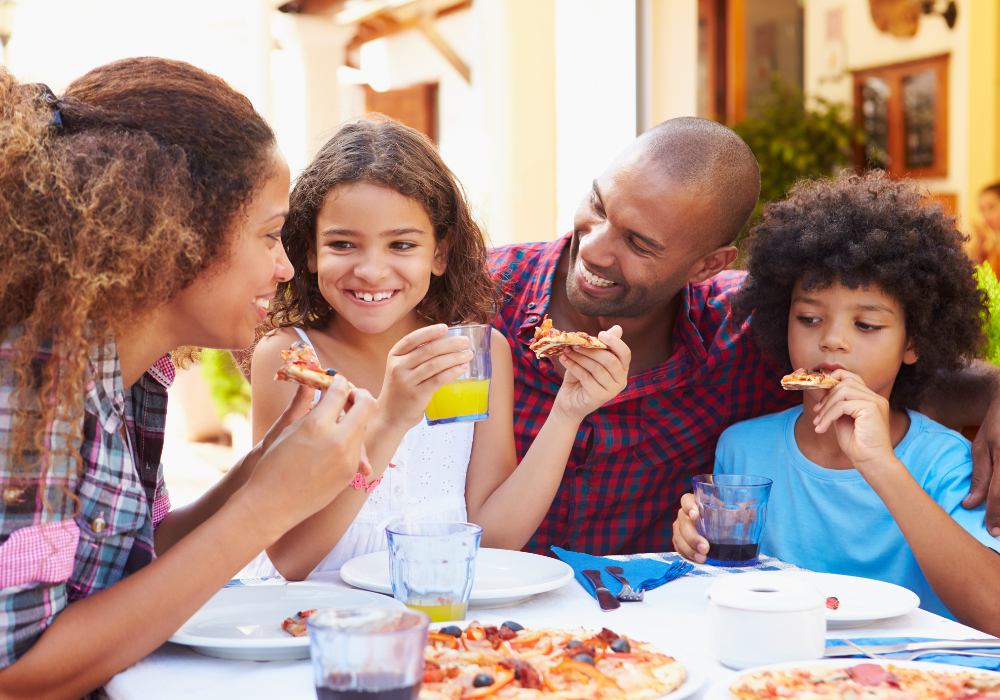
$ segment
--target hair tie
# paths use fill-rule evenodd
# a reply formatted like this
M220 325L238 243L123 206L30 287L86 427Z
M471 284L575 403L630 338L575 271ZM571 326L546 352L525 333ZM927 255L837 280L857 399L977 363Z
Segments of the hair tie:
M59 106L60 100L47 84L38 83L34 86L40 89L40 93L37 98L51 110L52 114L48 125L60 132L64 130L64 126L61 113Z

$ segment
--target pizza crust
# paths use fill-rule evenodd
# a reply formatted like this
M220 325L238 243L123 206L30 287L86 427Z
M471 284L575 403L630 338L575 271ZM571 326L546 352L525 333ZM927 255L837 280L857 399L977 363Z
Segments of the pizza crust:
M553 329L551 320L546 315L541 324L535 328L534 338L528 347L536 354L536 358L552 357L563 354L571 346L595 349L609 349L606 344L590 335L582 332L564 332Z
M781 383L782 388L789 390L824 389L831 389L839 384L839 380L835 379L830 376L832 371L824 369L810 371L800 368L782 378Z

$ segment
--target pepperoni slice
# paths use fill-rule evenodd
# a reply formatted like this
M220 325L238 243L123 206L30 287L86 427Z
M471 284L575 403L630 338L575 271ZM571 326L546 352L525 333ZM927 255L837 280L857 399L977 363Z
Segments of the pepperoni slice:
M850 677L861 685L872 686L876 686L883 683L887 683L898 687L899 683L898 678L893 674L881 666L874 664L859 664L845 670Z

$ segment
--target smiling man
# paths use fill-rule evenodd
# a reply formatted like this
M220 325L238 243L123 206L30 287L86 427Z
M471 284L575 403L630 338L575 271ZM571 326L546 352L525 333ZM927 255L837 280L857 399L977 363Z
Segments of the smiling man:
M573 233L553 242L510 245L493 251L492 264L505 289L507 300L494 321L512 345L515 380L515 428L519 457L527 451L548 415L561 382L561 367L547 359L537 360L528 347L535 328L547 313L556 328L593 334L617 324L633 353L627 389L582 422L558 492L547 515L525 549L544 553L553 545L594 554L666 551L671 548L671 522L692 475L712 472L716 442L723 429L736 422L792 407L797 397L783 391L779 382L784 370L753 344L749 324L737 325L730 319L729 300L742 283L744 273L724 270L737 256L732 243L752 212L759 196L760 172L751 150L734 132L708 119L679 118L660 124L634 141L595 182L576 213ZM983 471L967 507L983 502L990 482L989 466L1000 427L999 409L987 410L996 385L996 371L976 366L959 376L946 396L928 397L965 425L978 424L987 414L976 468ZM1000 481L990 499L988 525L1000 525Z

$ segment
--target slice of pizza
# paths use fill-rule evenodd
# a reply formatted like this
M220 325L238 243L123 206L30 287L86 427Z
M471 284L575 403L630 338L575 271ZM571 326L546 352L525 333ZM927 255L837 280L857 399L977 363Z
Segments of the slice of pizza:
M824 389L831 389L839 384L839 380L835 379L830 376L833 373L829 370L824 369L809 371L800 368L788 375L784 376L781 380L781 385L784 389L789 390Z
M303 637L307 636L307 629L306 618L316 612L316 608L296 613L294 616L285 619L281 625L282 629L295 637Z
M551 320L546 315L540 325L535 328L534 338L528 347L536 354L537 359L556 356L562 354L571 346L596 349L609 349L606 344L594 337L582 332L566 332L553 329Z
M275 379L295 382L319 390L328 390L339 371L331 368L325 370L319 365L318 360L312 347L303 341L295 341L288 350L284 350L280 353L285 364L276 372ZM354 390L355 386L348 381L349 389Z

